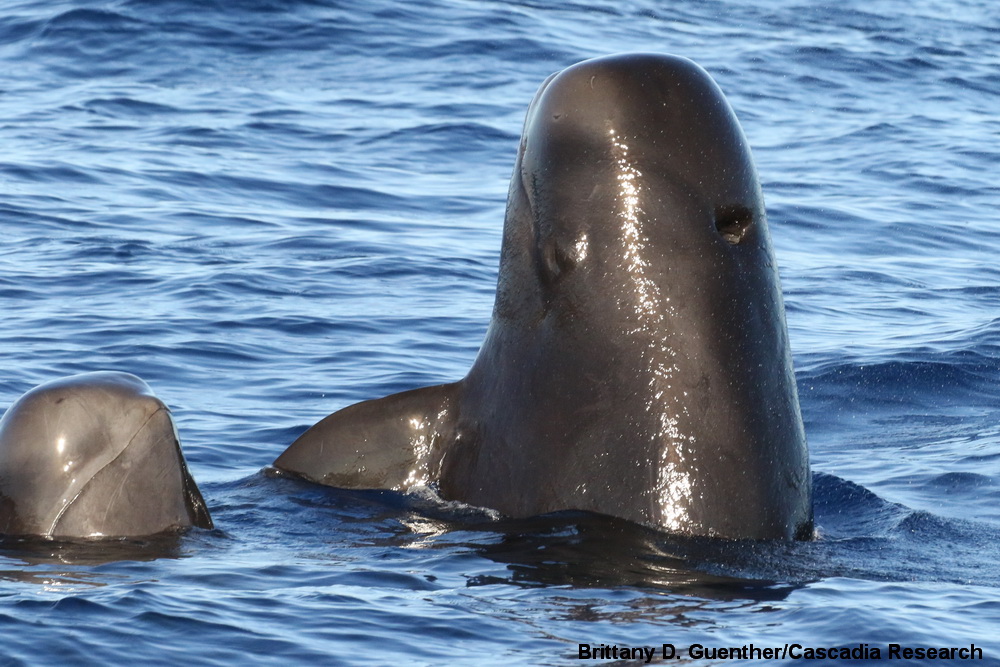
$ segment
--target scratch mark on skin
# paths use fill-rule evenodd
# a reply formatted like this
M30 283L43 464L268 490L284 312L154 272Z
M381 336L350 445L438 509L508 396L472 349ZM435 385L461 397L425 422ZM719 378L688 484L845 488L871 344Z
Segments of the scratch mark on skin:
M63 506L54 519L44 536L48 537L52 537L59 523L68 510L81 496L95 478L103 471L118 461L133 443L138 435L143 432L153 418L161 412L170 412L166 407L160 407L151 414L135 432L129 440L117 454L89 478L72 498L65 502ZM107 516L107 512L110 507L110 502L108 508L106 508L105 519ZM129 475L125 475L126 480ZM124 478L121 484L124 484Z

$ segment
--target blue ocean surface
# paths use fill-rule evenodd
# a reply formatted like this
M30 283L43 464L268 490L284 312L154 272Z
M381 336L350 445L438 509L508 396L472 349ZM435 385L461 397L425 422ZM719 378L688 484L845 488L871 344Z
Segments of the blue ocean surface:
M1000 665L1000 14L991 0L846 2L539 2L272 0L16 0L0 5L0 350L0 410L36 384L74 373L111 368L138 374L173 410L186 456L217 524L177 538L92 545L9 543L0 548L0 664L91 664L578 665L578 646L676 646L688 664L737 664L730 660L687 658L687 646L857 647L886 654L887 645L982 648L983 664ZM515 522L426 495L335 490L261 472L311 423L352 402L463 377L483 340L493 302L507 185L527 104L545 76L582 59L621 51L669 52L697 60L719 82L744 126L761 176L783 289L813 470L818 540L798 543L687 541L621 521L575 513Z

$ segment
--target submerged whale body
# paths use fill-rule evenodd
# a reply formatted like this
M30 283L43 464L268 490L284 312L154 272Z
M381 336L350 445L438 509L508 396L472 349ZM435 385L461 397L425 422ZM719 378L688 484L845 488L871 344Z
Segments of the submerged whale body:
M529 106L509 192L495 306L486 339L468 375L459 382L409 391L343 408L310 428L275 461L275 467L319 483L340 487L403 489L430 483L445 497L521 517L568 509L596 511L684 534L740 538L806 538L812 534L810 471L786 330L780 284L771 248L760 187L747 143L732 109L708 73L688 59L665 55L631 54L588 60L550 76Z
M95 372L63 378L32 389L11 406L0 421L0 535L65 538L145 536L197 526L211 529L212 521L201 494L188 472L169 410L136 375L114 372Z

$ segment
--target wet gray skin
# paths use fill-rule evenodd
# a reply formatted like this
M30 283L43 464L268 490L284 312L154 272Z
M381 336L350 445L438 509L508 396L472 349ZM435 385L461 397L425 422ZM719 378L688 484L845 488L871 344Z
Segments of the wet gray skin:
M8 409L0 422L0 535L75 538L145 536L197 526L211 529L213 523L200 493L188 472L169 410L140 378L125 373L99 372L73 376L44 384L26 393Z
M495 306L487 337L467 377L456 383L416 390L348 407L313 425L274 462L276 467L320 483L344 487L405 489L422 484L437 485L442 496L520 517L567 509L591 510L684 534L740 538L805 538L812 534L812 511L808 453L798 403L778 275L771 248L761 191L747 142L731 108L710 76L694 62L669 55L629 54L584 61L548 78L530 104L509 192Z

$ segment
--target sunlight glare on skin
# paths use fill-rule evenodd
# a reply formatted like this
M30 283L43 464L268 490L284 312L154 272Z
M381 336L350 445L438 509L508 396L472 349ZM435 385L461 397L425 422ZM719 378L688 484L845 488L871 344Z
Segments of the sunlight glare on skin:
M586 232L574 243L574 248L576 256L576 261L581 262L586 260L589 247L589 242Z
M429 423L419 418L409 418L409 425L415 434L410 444L415 456L415 464L402 484L395 486L393 490L406 490L416 485L427 483L427 475L421 464L430 452L430 439L426 433Z
M433 420L417 417L412 417L407 421L414 434L410 443L414 456L414 466L409 472L407 478L400 484L391 488L396 491L405 491L418 486L428 486L431 482L431 478L428 463L435 444L440 438L440 433L435 429L437 425L446 422L448 415L448 410L441 410Z
M675 362L664 363L663 359L676 359L677 353L659 336L665 316L676 316L676 310L661 293L655 281L645 274L648 263L644 257L648 240L643 231L642 210L640 206L640 172L630 161L628 144L612 128L609 132L618 173L620 212L624 265L630 278L635 298L634 308L638 326L631 332L649 339L649 346L642 356L651 371L650 394L645 406L647 411L657 413L660 427L653 437L659 442L667 443L661 447L660 461L653 462L657 467L657 482L654 490L655 501L659 506L662 525L670 530L683 531L690 528L691 522L688 510L691 504L692 488L690 477L685 465L685 446L694 443L694 436L684 435L679 427L681 415L687 413L686 407L674 405L671 400L672 380L680 370Z

